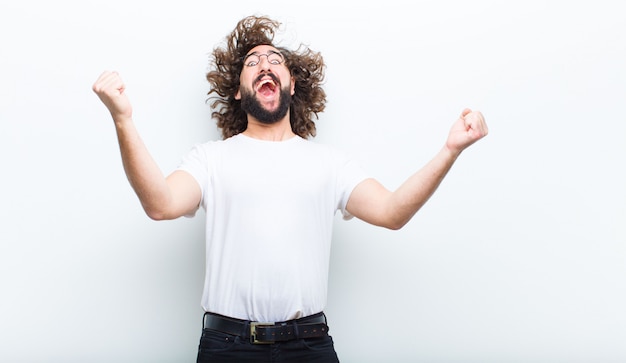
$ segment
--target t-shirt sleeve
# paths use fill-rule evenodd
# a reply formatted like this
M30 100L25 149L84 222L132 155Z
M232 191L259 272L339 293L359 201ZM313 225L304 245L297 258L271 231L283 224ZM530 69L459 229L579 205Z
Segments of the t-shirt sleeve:
M205 196L207 187L209 183L208 161L206 147L207 149L207 144L195 144L187 154L183 156L176 170L184 171L190 174L197 182L200 187L202 194L200 205L206 209ZM185 217L192 217L195 215L195 211L189 215L185 215Z
M337 189L339 194L338 199L339 202L338 207L342 214L344 220L351 220L354 216L347 211L346 207L351 194L355 187L370 176L362 167L362 165L357 160L346 154L339 160L344 160L339 167L338 174L338 182Z

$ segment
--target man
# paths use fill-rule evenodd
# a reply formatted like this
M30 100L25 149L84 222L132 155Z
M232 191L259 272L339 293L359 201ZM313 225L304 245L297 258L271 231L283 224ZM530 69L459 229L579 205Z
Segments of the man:
M226 39L225 47L214 49L211 71L207 74L213 96L213 115L222 131L223 139L197 145L184 157L180 167L164 178L133 126L131 105L125 93L125 85L116 72L104 72L92 87L111 113L116 129L125 171L148 216L158 221L193 215L201 205L206 211L206 272L202 306L206 311L197 362L338 362L323 311L326 303L328 268L333 218L338 209L346 219L354 217L378 226L397 230L407 223L435 191L461 152L488 133L482 113L465 109L454 124L443 147L435 157L394 192L389 191L363 171L355 161L339 150L307 140L316 133L312 118L324 110L325 96L321 86L324 76L324 64L321 56L307 48L291 51L273 45L274 33L279 23L266 17L246 17Z

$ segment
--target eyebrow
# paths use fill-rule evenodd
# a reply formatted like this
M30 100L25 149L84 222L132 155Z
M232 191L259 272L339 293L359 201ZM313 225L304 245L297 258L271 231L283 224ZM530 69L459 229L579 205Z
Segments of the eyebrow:
M282 53L280 51L276 50L269 49L265 54L272 54L270 53L278 54L282 56ZM243 59L245 59L252 55L259 55L259 52L257 51L255 51L251 53L245 55Z

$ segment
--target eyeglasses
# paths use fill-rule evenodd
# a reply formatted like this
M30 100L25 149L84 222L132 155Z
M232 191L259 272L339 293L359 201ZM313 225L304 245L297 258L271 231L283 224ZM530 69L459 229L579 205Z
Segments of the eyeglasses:
M254 67L259 64L261 60L261 56L266 56L268 62L272 65L281 65L284 61L284 57L279 52L273 51L269 51L265 54L260 54L254 53L247 55L244 59L244 65L248 67Z

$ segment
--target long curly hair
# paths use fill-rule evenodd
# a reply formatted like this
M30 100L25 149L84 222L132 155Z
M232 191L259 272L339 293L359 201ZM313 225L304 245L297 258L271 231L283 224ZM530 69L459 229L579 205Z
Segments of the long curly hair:
M274 37L280 23L265 16L249 16L239 21L236 27L226 38L224 47L216 47L213 51L210 61L210 71L205 75L211 86L208 101L213 110L212 117L216 119L217 126L221 129L223 140L247 130L247 116L241 107L241 101L234 99L240 85L240 75L243 68L243 59L250 50L259 45L273 45ZM293 133L305 138L314 137L316 133L316 127L313 118L318 119L318 114L325 109L326 95L321 86L324 80L325 65L321 53L313 51L306 46L302 45L295 51L275 46L284 56L286 65L295 81L295 93L292 97L290 108L290 122Z

